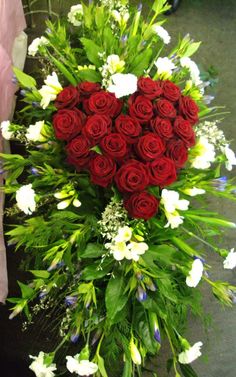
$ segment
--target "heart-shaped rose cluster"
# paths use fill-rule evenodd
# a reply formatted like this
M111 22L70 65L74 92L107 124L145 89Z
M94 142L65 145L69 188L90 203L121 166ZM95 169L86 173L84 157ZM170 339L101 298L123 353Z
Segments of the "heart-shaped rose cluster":
M188 148L195 144L195 134L192 126L198 121L198 106L190 97L182 95L180 88L169 80L157 81L143 77L138 80L138 91L123 101L116 98L115 94L104 91L99 84L90 82L82 82L77 87L69 86L64 88L57 97L55 105L58 110L53 117L53 124L56 137L67 142L65 147L69 163L74 165L78 171L86 170L90 173L91 182L104 188L113 183L124 197L124 205L130 216L136 218L149 219L157 213L159 203L158 199L147 191L150 186L158 186L162 188L171 184L177 179L177 170L183 166L188 158Z

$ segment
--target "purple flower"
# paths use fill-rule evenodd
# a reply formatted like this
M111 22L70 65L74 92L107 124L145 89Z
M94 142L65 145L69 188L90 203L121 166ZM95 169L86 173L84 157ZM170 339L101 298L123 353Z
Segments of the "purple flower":
M216 189L217 190L222 192L226 190L225 189L227 184L227 178L226 176L222 176L222 177L212 180L212 184Z
M38 169L33 167L30 169L31 174L36 175L34 176L39 176L40 175Z
M70 339L72 343L76 343L77 342L79 338L79 334L75 333L76 334L72 334L70 338Z
M140 286L139 286L137 290L136 296L139 302L142 302L146 300L147 298L147 294L145 290Z
M139 3L138 8L138 12L141 12L142 11L142 7L143 7L142 3Z
M45 296L46 298L47 292L46 291L42 291L38 294L40 295L38 296L40 300L44 299Z
M160 345L161 343L161 338L159 329L155 327L154 332L154 338Z
M78 299L78 297L76 296L66 296L65 300L65 304L68 306L71 306L76 304Z

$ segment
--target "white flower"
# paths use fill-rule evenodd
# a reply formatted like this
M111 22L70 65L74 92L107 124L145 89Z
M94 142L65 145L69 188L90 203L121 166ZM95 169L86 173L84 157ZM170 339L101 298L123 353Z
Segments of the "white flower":
M107 58L107 63L106 61L107 67L107 69L110 74L113 74L117 72L121 72L123 69L125 65L125 62L123 60L122 61L118 55L112 54L114 55L109 55Z
M188 57L182 57L180 60L180 62L181 66L186 68L189 70L191 78L194 84L197 86L201 84L202 84L202 80L200 78L200 72L198 67L197 64Z
M180 214L176 211L175 211L171 213L167 212L165 212L165 214L167 218L168 221L167 224L163 227L166 228L170 226L172 230L173 229L178 228L183 222L184 217L179 215Z
M231 172L233 164L234 165L236 165L236 158L235 154L233 150L229 148L229 146L228 144L222 148L222 152L225 156L227 159L227 161L225 163L226 169Z
M17 206L18 206L20 210L22 210L25 214L30 215L35 211L36 207L35 196L35 192L32 188L32 184L27 184L29 185L24 185L17 190L16 193L16 198Z
M110 250L113 255L114 258L119 261L122 260L128 256L129 256L130 253L128 248L125 242L115 242L115 244L111 244L110 246Z
M198 358L201 354L200 348L202 347L203 343L201 342L197 342L191 347L180 353L178 357L180 363L183 364L188 364L192 362Z
M90 360L80 360L79 356L81 356L78 354L73 357L69 356L66 356L67 362L66 366L70 373L75 373L80 376L88 376L92 375L97 372L98 368L97 364L94 363L89 361Z
M130 95L137 91L137 82L138 80L136 76L132 74L124 74L118 73L111 76L112 83L107 89L110 93L115 93L116 97L119 98Z
M234 248L232 248L226 258L223 263L224 267L224 269L232 269L236 267L236 251L235 253Z
M162 75L162 73L165 77L166 78L170 77L172 75L172 71L176 68L175 64L167 57L161 58L163 57L159 57L156 61L155 64L157 68L157 71L158 75Z
M79 26L81 25L81 21L80 20L83 15L83 8L81 4L76 4L78 5L71 6L70 11L68 14L68 18L69 22L70 22L75 26Z
M72 203L74 207L78 208L79 207L83 204L76 198L75 198Z
M186 279L186 284L190 287L196 287L200 281L201 280L204 268L202 261L198 258L193 261L191 271L190 269L189 274Z
M44 121L39 121L34 124L35 125L30 125L25 136L26 136L27 140L30 141L36 142L39 141L45 141L45 139L41 132L42 131L45 124Z
M111 14L115 21L118 22L119 25L126 25L127 22L130 16L128 12L119 12L116 10L112 10Z
M128 255L126 255L126 259L137 261L139 260L139 256L143 254L148 250L148 246L146 243L142 242L131 242L128 244L128 248L130 252L130 254Z
M30 355L29 357L34 360L29 367L29 369L30 369L35 373L36 377L53 377L55 376L54 371L56 371L56 364L47 365L44 363L44 359L45 355L44 352L40 352L38 356L37 357L33 356Z
M125 227L121 227L118 229L118 233L116 237L115 238L115 242L126 242L130 240L132 236L132 232L131 228L127 227L129 226L123 226Z
M164 205L165 209L166 212L173 213L176 209L183 210L187 210L189 205L189 201L184 199L179 199L179 193L175 191L171 190L164 189L163 191L162 189L161 202Z
M9 120L1 122L0 127L2 135L5 140L10 140L12 137L14 133L15 132L10 131L9 129L11 124Z
M194 153L196 152L196 156L191 162L191 166L197 169L206 169L210 167L212 161L213 163L215 159L215 149L213 144L209 143L207 139L204 137L200 137L198 141L193 149Z
M130 348L131 356L133 363L137 365L141 365L142 360L141 357L140 353L138 349L133 340L134 339L131 339L130 344Z
M206 191L204 189L200 189L195 187L191 188L185 189L182 191L187 195L192 197L195 196L205 194Z
M53 71L52 75L48 75L46 79L44 81L45 85L43 85L39 92L42 97L40 104L44 110L45 109L46 109L50 102L56 99L58 93L60 93L63 89L60 83L59 83L57 74L54 72Z
M165 30L162 26L158 25L154 25L153 27L153 31L162 39L164 44L169 44L171 39L170 35L169 34L166 29Z
M35 38L32 42L28 47L28 55L33 56L35 56L38 51L38 48L41 46L46 45L48 44L48 40L43 36L39 38Z

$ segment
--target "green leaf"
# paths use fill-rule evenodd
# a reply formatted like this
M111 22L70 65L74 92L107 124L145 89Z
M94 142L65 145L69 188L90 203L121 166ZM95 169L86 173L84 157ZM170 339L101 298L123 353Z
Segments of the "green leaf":
M72 85L76 86L78 84L78 80L76 80L72 73L66 68L64 64L63 64L51 54L50 55L48 51L48 56L49 54L50 58L55 65L58 69L63 75Z
M25 299L29 299L33 296L34 292L33 288L18 281L18 285L19 285L21 290L22 296Z
M85 267L85 268L82 272L82 279L85 280L93 280L102 278L108 274L112 268L113 264L114 263L110 260L109 260L102 263L99 261L96 262L89 266Z
M189 364L187 365L179 363L179 364L181 371L182 372L184 377L198 377L198 376L191 366Z
M103 52L103 49L99 46L94 43L94 41L86 38L81 38L80 40L83 45L84 46L87 57L91 63L92 63L97 66L95 67L100 67L102 63L100 58L98 54Z
M105 367L104 363L104 359L98 354L97 355L97 362L99 370L99 373L100 371L102 377L108 377Z
M44 270L30 270L31 273L37 278L48 279L50 277L50 273L48 271Z
M190 44L186 49L183 55L181 55L185 57L189 57L191 56L197 51L200 46L201 42L194 42Z
M172 6L168 5L167 6L167 1L165 0L155 0L152 6L153 11L157 14L163 13L164 12L168 10Z
M34 78L29 75L26 74L22 71L16 67L13 67L13 71L17 79L21 85L22 87L27 88L36 88L36 82Z
M84 258L95 258L99 257L104 254L105 251L103 245L100 244L90 243L86 246L85 250L82 251L82 253L79 253L79 257Z
M110 321L112 323L117 313L122 310L126 303L128 299L128 296L124 295L125 285L124 277L122 276L118 276L114 277L112 276L107 286L105 297L105 300L107 312L107 317Z
M84 70L79 70L78 73L79 78L83 81L98 82L102 81L101 80L101 76L100 73L92 69L82 69Z
M132 364L131 359L127 359L126 357L125 364L123 371L122 377L131 377L132 375Z
M149 321L145 310L141 305L137 306L136 305L134 324L135 328L145 347L148 351L150 354L155 355L158 349L158 343L155 341L154 336L151 332Z
M129 71L138 77L141 76L148 67L152 56L152 49L148 48L150 49L147 49L141 53L139 54L134 58Z

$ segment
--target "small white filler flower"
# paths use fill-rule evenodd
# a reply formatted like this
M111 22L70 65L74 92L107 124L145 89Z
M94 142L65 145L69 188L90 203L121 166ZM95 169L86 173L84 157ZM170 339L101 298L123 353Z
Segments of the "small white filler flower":
M0 125L1 132L4 139L6 140L10 140L12 137L14 133L15 132L10 131L10 126L11 124L9 120L5 121L2 121Z

